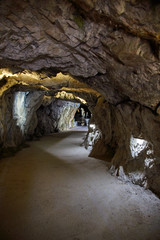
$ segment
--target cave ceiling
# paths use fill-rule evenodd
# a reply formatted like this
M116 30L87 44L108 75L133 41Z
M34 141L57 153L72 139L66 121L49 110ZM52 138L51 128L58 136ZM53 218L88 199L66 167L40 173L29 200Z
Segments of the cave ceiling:
M158 1L142 0L144 1L132 0L86 0L58 0L35 1L33 0L8 0L0 2L0 55L1 95L9 88L13 86L17 86L21 89L36 89L44 91L57 93L58 90L76 94L78 96L93 93L94 96L98 96L97 91L104 96L107 101L113 104L117 104L123 101L134 101L146 106L154 109L160 101L160 50L159 46L160 42L160 5Z

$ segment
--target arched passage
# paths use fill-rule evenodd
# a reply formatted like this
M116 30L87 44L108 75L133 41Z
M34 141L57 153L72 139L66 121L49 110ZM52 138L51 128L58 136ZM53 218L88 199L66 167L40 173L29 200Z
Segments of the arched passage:
M38 1L25 0L19 1L6 0L0 2L1 13L0 18L0 128L0 155L15 151L27 139L33 137L37 123L37 116L36 111L48 102L44 100L57 98L83 104L82 100L86 101L92 113L92 120L100 133L92 152L93 156L100 158L101 154L109 163L109 169L112 174L122 179L150 189L159 196L160 192L160 165L159 134L160 118L159 104L160 98L159 85L159 77L160 67L159 63L160 53L159 46L160 42L159 29L159 2L148 1L102 0L98 1L92 0L86 1L82 0Z
M92 114L92 123L96 125L95 129L89 129L88 138L85 142L85 146L94 146L90 156L107 160L110 164L110 171L116 175L127 179L132 182L149 188L153 191L159 194L159 186L157 183L159 180L159 165L157 164L159 152L159 147L157 139L157 135L152 135L159 123L158 116L154 115L151 110L141 106L140 104L129 101L115 105L107 102L101 94L91 88L86 84L79 81L69 76L59 73L54 77L49 77L45 74L27 71L19 73L11 73L9 70L5 69L2 76L5 80L1 89L1 127L1 156L13 152L27 139L33 138L36 134L38 136L51 133L55 131L67 129L73 125L74 115L76 111L77 104L87 104ZM133 137L136 139L141 139L148 143L143 148L138 141L136 145L132 142ZM152 120L152 129L148 127L148 119ZM69 104L65 106L66 100L71 102L69 111ZM133 154L133 147L138 154ZM64 114L68 114L68 117L64 118ZM60 99L59 105L56 99ZM37 116L39 116L39 123L37 117ZM154 180L152 177L154 172ZM6 122L6 116L8 119Z

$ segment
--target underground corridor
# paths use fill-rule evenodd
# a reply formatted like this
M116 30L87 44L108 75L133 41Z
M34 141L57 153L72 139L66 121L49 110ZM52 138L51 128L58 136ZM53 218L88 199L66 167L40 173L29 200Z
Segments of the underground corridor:
M159 1L105 0L48 0L44 1L26 0L8 0L0 2L0 137L0 240L143 240L160 240L160 89L160 17L159 13L160 5Z

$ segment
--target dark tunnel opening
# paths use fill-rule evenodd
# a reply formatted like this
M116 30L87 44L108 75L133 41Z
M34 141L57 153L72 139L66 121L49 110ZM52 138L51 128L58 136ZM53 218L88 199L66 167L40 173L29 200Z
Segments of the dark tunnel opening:
M91 113L88 107L86 106L88 105L82 104L81 103L75 114L74 119L76 123L77 126L88 126L89 122L91 118Z

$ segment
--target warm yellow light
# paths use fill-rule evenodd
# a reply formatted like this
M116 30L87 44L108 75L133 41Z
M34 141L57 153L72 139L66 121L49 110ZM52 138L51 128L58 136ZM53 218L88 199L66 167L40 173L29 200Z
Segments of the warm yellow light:
M58 98L66 100L76 100L84 104L86 104L86 101L83 99L79 97L74 95L75 94L69 93L68 93L65 91L60 91L62 92L58 92L55 96L55 98Z
M56 98L59 98L67 100L76 100L81 103L86 104L86 102L83 98L77 97L80 96L85 96L85 95L90 93L94 95L96 97L98 97L99 93L92 89L86 84L82 82L80 82L69 75L60 72L55 76L50 77L45 73L39 73L26 70L13 74L9 69L6 68L0 69L0 80L6 77L7 81L0 89L0 96L10 87L20 84L22 85L31 86L35 89L45 91L55 90L60 92L56 94Z
M9 69L5 68L4 69L0 69L0 80L4 78L5 77L7 77L12 76L17 74L12 74L11 70L10 72Z
M81 103L86 104L87 102L83 99L79 97L77 97L75 98L81 102Z

